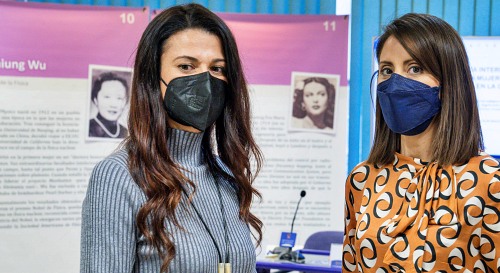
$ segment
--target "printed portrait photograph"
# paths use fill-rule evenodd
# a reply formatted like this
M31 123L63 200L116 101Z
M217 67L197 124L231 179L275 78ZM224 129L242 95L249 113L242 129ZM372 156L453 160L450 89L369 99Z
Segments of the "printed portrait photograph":
M132 79L132 68L124 67L102 66L98 65L89 65L88 109L87 131L86 140L94 140L106 141L121 140L128 135L127 124L129 106L130 90Z
M335 130L335 109L336 93L339 87L340 75L311 73L299 72L293 72L291 80L291 98L289 126L289 131L308 131L334 134Z

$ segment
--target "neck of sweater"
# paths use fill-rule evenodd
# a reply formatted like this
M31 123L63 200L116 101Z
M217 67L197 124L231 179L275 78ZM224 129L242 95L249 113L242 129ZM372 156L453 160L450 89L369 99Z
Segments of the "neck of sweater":
M178 163L185 166L198 166L203 164L203 159L201 150L202 146L202 141L204 133L197 133L189 132L172 128L168 128L168 139L167 144L173 160Z

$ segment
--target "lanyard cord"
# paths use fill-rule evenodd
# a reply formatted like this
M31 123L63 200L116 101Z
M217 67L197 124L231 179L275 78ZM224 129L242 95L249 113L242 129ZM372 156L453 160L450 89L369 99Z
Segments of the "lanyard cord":
M227 223L226 218L226 214L224 208L221 191L220 188L220 184L219 184L216 179L215 183L217 188L217 190L220 203L220 206L222 217L224 231L226 244L226 250L225 263L229 263L229 239Z
M214 176L214 178L217 189L219 199L220 203L220 207L222 215L223 225L225 235L226 247L225 263L229 263L229 249L228 232L225 212L223 203L222 199L222 195L220 190L220 186ZM218 254L219 262L221 264L223 260L222 255L216 240L214 236L210 230L207 224L196 207L193 202L190 202L191 206L192 206L201 222L208 233L216 248ZM186 191L184 187L182 187L183 192L189 200L189 196Z

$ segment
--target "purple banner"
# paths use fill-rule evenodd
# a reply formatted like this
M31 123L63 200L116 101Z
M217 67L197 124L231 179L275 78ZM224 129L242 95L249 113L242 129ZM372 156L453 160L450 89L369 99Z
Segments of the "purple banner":
M313 73L340 74L340 85L347 86L348 56L348 34L349 20L347 16L317 15L259 15L220 13L219 15L227 22L236 37L245 70L249 84L272 84L289 85L291 81L291 72L295 71Z
M149 10L145 8L111 8L76 5L6 2L0 2L0 75L7 76L51 77L72 78L88 78L88 64L94 64L131 67L133 63L134 53L141 35L149 20Z

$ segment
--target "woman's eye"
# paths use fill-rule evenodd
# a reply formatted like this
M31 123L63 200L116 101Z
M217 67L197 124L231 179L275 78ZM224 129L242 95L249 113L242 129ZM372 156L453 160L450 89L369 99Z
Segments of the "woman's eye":
M178 66L181 70L189 71L190 70L194 68L190 65L186 64L182 64Z
M418 74L423 72L423 69L421 67L417 66L412 66L411 68L410 66L409 73L412 74Z
M382 68L379 73L382 75L386 76L392 74L392 70L388 68Z
M215 74L225 75L225 67L220 66L216 66L211 68L212 72L217 73Z

